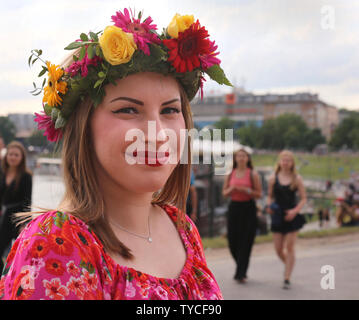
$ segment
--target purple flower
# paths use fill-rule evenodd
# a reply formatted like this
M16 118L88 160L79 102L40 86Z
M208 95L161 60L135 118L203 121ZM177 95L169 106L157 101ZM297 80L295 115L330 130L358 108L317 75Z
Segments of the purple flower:
M115 26L119 27L125 32L133 34L134 40L138 48L143 51L146 55L150 55L150 52L148 44L153 43L160 44L161 41L155 32L157 29L157 25L151 24L153 21L151 17L146 18L142 23L141 18L137 19L134 18L134 15L131 10L131 17L128 10L124 8L124 15L121 11L116 12L116 15L112 16L112 20L115 24Z
M47 116L42 110L42 114L35 113L35 117L34 121L38 123L38 129L41 130L45 130L44 135L45 136L47 136L47 139L52 142L56 142L60 140L62 137L62 133L61 129L55 129L55 126L50 116Z
M220 53L214 51L217 50L218 46L215 45L215 41L210 41L210 47L208 51L211 52L210 54L200 55L199 58L201 62L202 68L205 70L216 64L218 64L218 66L221 62L216 56Z
M81 71L81 76L85 78L88 74L88 66L92 65L96 67L98 63L101 62L101 58L95 55L92 59L89 59L86 51L85 57L81 60L73 62L65 71L68 73L70 73L71 77L72 77L76 76L79 71ZM81 40L76 40L79 41Z

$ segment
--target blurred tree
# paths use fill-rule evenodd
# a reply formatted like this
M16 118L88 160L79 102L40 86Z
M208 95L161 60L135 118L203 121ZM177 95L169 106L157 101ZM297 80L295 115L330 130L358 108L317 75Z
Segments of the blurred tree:
M14 140L15 139L16 131L15 125L12 122L8 117L0 117L0 136L2 136L4 140L4 143L7 144Z
M46 137L45 135L44 137L43 131L35 130L29 138L27 138L27 142L29 145L41 147L46 147L49 143Z
M225 129L234 129L236 123L235 121L230 119L227 117L222 117L219 121L215 122L213 126L217 129L221 129L221 140L225 141ZM234 130L233 135L234 139L236 139L235 131Z
M309 129L305 122L300 116L293 114L284 114L276 118L264 121L262 127L257 127L254 123L250 123L236 131L241 143L255 148L264 149L281 150L285 148L296 149L304 149L310 151L318 144L324 143L325 139L319 129Z
M349 117L344 119L338 126L335 130L330 141L330 145L332 148L337 150L345 146L350 149L359 150L359 114L354 114Z

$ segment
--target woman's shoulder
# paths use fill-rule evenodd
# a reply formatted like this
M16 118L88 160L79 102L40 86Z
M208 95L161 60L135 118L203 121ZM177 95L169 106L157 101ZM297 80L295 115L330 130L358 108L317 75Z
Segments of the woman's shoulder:
M91 233L85 223L71 215L60 211L48 211L39 215L27 224L16 240L7 258L1 280L4 285L0 298L9 299L83 299L87 297L94 299L101 298L101 247L97 240Z
M23 172L21 176L21 179L25 181L31 181L33 176L31 172L31 171L26 170L26 171Z
M100 250L103 247L101 243L89 226L85 222L69 213L55 210L52 210L41 213L35 214L36 216L25 226L17 239L22 243L34 245L35 241L42 241L51 246L55 247L59 244L58 249L64 249L69 257L72 254L76 255L77 250L73 249L89 250L89 255L91 250L95 247Z

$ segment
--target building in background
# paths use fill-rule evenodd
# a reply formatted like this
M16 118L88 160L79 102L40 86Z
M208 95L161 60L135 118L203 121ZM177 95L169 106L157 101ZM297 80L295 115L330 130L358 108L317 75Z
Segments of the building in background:
M15 126L16 130L16 137L21 139L22 138L26 138L32 135L33 131L38 127L34 121L34 114L29 113L23 114L19 113L13 114L8 114L8 117L12 122Z
M284 94L268 94L258 95L247 92L240 88L236 88L232 93L219 96L213 96L205 97L202 101L198 98L191 103L195 125L201 128L211 125L219 120L223 117L227 117L236 122L235 128L240 127L250 122L254 122L260 127L265 120L275 118L283 114L289 113L296 114L302 118L310 128L318 128L328 140L339 122L339 116L338 109L320 100L317 94L306 93Z

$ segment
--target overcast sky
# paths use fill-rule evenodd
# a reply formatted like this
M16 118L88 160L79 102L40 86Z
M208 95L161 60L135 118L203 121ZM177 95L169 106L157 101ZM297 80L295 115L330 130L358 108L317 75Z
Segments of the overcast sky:
M50 1L46 0L0 0L1 7L0 18L0 39L1 45L0 74L0 115L11 113L40 111L42 95L34 98L29 92L32 88L32 84L40 70L40 64L31 69L26 65L31 49L44 49L43 57L53 63L60 63L67 52L63 50L66 45L79 38L80 32L99 31L111 23L111 15L125 7L135 8L137 12L144 9L144 17L151 16L160 31L169 24L174 14L193 14L209 32L211 40L215 40L219 47L221 64L229 79L235 84L255 93L288 93L305 92L318 93L320 98L327 103L340 107L351 109L359 109L359 1L355 0L189 0L150 1L72 0ZM207 95L228 92L227 88L207 81L205 91Z

